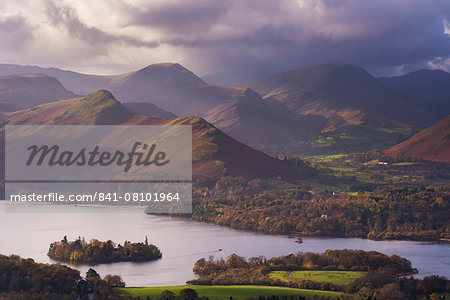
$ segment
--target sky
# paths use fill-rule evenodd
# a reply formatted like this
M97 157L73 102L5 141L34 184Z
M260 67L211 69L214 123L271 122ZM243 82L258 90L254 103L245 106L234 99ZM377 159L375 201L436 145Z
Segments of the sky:
M0 63L9 63L55 67L96 74L118 74L138 69L154 63L165 62L178 62L200 76L217 73L236 77L253 78L327 62L349 63L363 66L375 75L398 75L422 68L432 68L450 71L450 0L193 0L1 0L0 5Z

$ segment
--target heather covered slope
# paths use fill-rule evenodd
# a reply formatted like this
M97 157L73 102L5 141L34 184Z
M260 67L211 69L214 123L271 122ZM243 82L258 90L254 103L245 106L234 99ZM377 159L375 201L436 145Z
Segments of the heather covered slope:
M0 76L0 108L5 111L11 111L34 107L35 106L41 104L58 100L73 98L77 96L73 93L65 89L61 83L56 78L48 76L44 74L24 74L20 75L16 75Z
M391 156L404 155L411 156L424 159L424 160L440 162L446 162L450 163L450 116L447 117L434 125L418 132L410 138L403 142L385 151L386 154Z
M139 115L131 111L115 99L110 92L102 90L90 94L85 97L71 99L40 105L34 108L6 114L0 116L2 127L6 125L21 124L33 125L46 124L87 125L94 124L98 125L117 124L140 125L192 125L193 135L193 175L222 176L226 175L264 178L295 175L294 170L284 162L253 149L233 139L201 118L179 118L171 120L166 120L152 116Z

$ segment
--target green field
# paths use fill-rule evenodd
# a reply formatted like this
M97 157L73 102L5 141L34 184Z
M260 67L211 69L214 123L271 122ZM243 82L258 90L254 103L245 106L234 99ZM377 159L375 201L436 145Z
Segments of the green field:
M181 290L187 288L193 288L200 296L205 296L211 299L228 299L232 297L236 299L244 299L249 297L253 297L257 298L260 295L269 296L273 295L278 296L312 296L316 295L326 297L336 297L341 294L337 292L288 288L264 286L244 286L176 286L154 287L141 287L119 288L121 294L144 298L149 295L152 299L156 299L164 290L169 290L178 295Z
M318 282L324 282L331 283L337 285L346 285L350 284L355 280L366 275L366 272L342 271L295 271L291 272L287 271L274 271L267 274L271 278L276 278L285 281L293 281L298 279L315 281Z

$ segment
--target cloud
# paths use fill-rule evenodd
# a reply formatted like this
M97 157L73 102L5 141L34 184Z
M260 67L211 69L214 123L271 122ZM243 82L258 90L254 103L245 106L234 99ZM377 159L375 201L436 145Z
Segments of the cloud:
M4 58L10 62L19 62L50 65L94 72L124 72L153 63L165 61L179 62L199 74L221 72L244 75L250 78L326 62L340 62L357 64L367 68L371 71L386 74L429 66L446 68L444 63L450 58L450 38L448 18L450 14L450 2L446 0L433 0L433 5L426 1L396 0L321 0L223 0L219 1L201 0L33 0L5 0L0 6L0 29L9 33L10 44L18 47L0 46ZM17 25L7 25L15 21ZM17 30L7 30L8 26Z
M227 0L221 1L200 0L196 1L187 1L184 3L171 1L160 3L144 9L134 8L129 7L128 12L131 17L128 25L135 25L156 28L172 35L177 34L189 34L193 32L197 35L207 32L209 28L219 22L221 17L226 13L231 2Z
M438 57L427 62L427 67L431 69L438 69L450 72L450 58L446 58Z
M124 35L111 34L93 26L89 26L80 21L75 9L67 6L57 6L53 1L47 1L47 14L48 20L52 26L65 29L70 37L79 39L94 46L107 47L111 44L116 43L122 43L130 46L154 48L160 45L159 43L154 41L147 42Z
M16 51L24 46L33 39L32 28L28 25L23 17L17 15L3 19L0 19L0 35L2 39L2 45L0 51Z

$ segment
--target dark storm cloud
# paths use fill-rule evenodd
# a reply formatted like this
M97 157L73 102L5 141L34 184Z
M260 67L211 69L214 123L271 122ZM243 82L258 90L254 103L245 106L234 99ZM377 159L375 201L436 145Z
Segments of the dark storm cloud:
M371 69L390 68L410 64L426 65L427 61L450 55L450 36L444 33L444 22L446 17L450 17L450 1L393 1L389 0L369 1L346 0L298 1L296 6L294 1L239 1L235 0L215 1L186 1L162 3L143 10L135 8L128 9L129 25L137 25L164 31L165 39L158 42L178 47L192 59L205 66L213 66L219 71L230 71L234 72L254 70L258 73L271 73L331 61L357 64ZM227 30L215 30L223 27Z
M141 10L137 8L128 7L128 13L132 14L132 19L129 24L148 26L159 28L170 33L188 33L194 31L198 33L208 29L212 25L218 23L219 17L227 12L230 1L226 0L221 1L201 0L196 1L188 1L177 3L169 2L151 7L145 10Z
M157 0L148 1L90 0L28 0L30 5L42 1L46 9L36 12L27 11L28 7L16 4L16 0L3 0L18 11L17 15L28 16L24 19L3 16L0 9L0 31L11 46L4 44L0 49L11 50L9 54L16 62L21 56L19 44L33 41L34 36L39 37L27 50L48 63L56 53L60 61L70 61L82 57L86 64L100 66L114 60L117 70L130 71L130 65L137 66L164 61L177 61L192 69L195 73L230 72L259 76L325 62L339 62L357 64L372 70L381 70L385 73L401 69L406 70L429 65L435 67L450 67L450 29L444 29L450 18L450 1L446 0L268 0ZM51 43L56 47L53 53L39 52L40 47Z
M377 2L371 1L340 1L339 5L321 7L321 12L298 9L298 20L290 19L283 22L265 24L247 33L249 38L233 39L223 39L220 44L226 46L215 50L214 61L226 71L237 71L241 69L252 69L266 74L325 62L341 62L357 64L371 69L421 63L425 67L428 60L438 57L448 57L450 53L450 36L444 33L444 20L450 13L450 2L436 1L431 6L429 2L409 1L381 1ZM320 18L320 22L314 22L314 17ZM202 46L208 45L208 41L203 41ZM210 44L218 44L217 39Z

